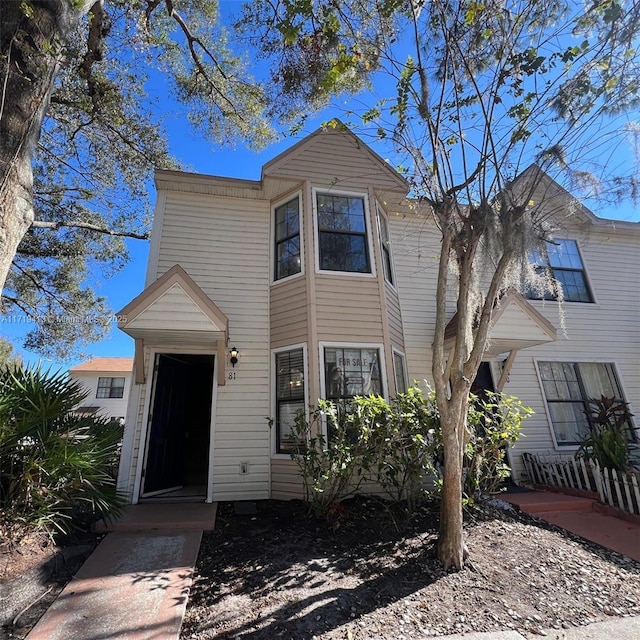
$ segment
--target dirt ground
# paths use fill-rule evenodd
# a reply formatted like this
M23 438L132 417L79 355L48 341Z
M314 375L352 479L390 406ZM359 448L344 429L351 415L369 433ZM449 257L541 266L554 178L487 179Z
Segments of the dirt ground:
M261 502L255 515L235 515L232 505L220 505L215 531L204 536L181 639L222 639L415 640L428 636L474 631L514 629L534 639L546 627L559 629L588 624L609 616L640 615L640 564L516 511L488 505L472 509L467 516L466 532L471 559L463 572L445 574L439 569L434 553L438 519L435 505L424 505L411 519L370 499L357 499L349 503L337 524L307 517L304 506L298 502Z
M0 640L24 638L31 628L44 613L96 546L98 538L92 534L77 535L70 539L62 540L57 544L45 533L33 533L18 537L3 531L0 537Z

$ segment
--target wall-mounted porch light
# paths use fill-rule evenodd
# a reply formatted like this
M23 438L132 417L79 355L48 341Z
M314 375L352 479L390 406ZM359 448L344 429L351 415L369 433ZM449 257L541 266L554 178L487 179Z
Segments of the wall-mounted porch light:
M232 365L232 367L235 367L235 365L238 361L238 355L239 353L236 347L234 347L236 346L232 347L229 353L230 355L230 361Z

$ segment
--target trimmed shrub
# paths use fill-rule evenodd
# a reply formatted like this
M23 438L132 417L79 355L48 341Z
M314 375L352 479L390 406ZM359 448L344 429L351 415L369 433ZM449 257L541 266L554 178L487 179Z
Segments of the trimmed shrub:
M321 400L315 408L311 408L309 422L302 411L297 415L293 432L295 451L292 455L300 470L306 499L317 514L331 514L340 501L360 491L364 482L375 483L393 501L407 500L410 509L424 495L424 481L426 476L438 477L442 452L441 427L433 390L429 389L426 395L416 385L388 403L379 396L357 397L341 402ZM522 420L532 413L517 398L490 393L483 400L472 396L468 416L469 442L465 451L464 492L469 500L494 491L510 472L505 460L507 447L519 438Z

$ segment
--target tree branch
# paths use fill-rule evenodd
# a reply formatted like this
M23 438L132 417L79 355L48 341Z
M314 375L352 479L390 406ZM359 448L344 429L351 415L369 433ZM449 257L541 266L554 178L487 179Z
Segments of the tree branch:
M76 228L89 230L107 235L125 237L142 240L147 240L150 234L140 234L133 232L112 230L89 223L82 222L40 221L36 220L31 224L31 228L51 229L56 230L62 228Z
M35 316L33 312L33 306L31 311L18 299L5 293L2 293L1 298L3 301L7 301L11 304L14 305L24 312L26 316L30 318L34 318Z
M105 38L109 31L110 27L108 17L104 9L103 0L97 0L90 9L89 32L87 40L87 51L79 67L79 75L87 82L88 92L92 102L94 114L98 109L98 103L101 91L93 74L93 65L103 59L103 53L102 48Z
M43 285L35 276L32 272L28 271L19 265L14 262L13 266L17 269L26 277L31 281L36 288L41 291L52 299L59 303L63 309L68 310L62 298L57 295L54 291L52 291Z
M176 10L172 0L165 0L165 3L168 15L178 24L187 40L188 47L193 61L197 68L211 88L222 100L228 104L232 112L241 120L245 120L237 110L232 101L219 89L214 81L209 76L196 50L196 43L213 63L220 74L226 80L230 80L227 76L215 56L201 39L191 33L191 31L182 17Z

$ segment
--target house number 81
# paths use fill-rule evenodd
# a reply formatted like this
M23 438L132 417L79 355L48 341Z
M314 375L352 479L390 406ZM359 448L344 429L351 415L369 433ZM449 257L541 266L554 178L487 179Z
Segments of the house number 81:
M235 380L236 378L236 373L234 372L229 372L228 377L229 380Z

